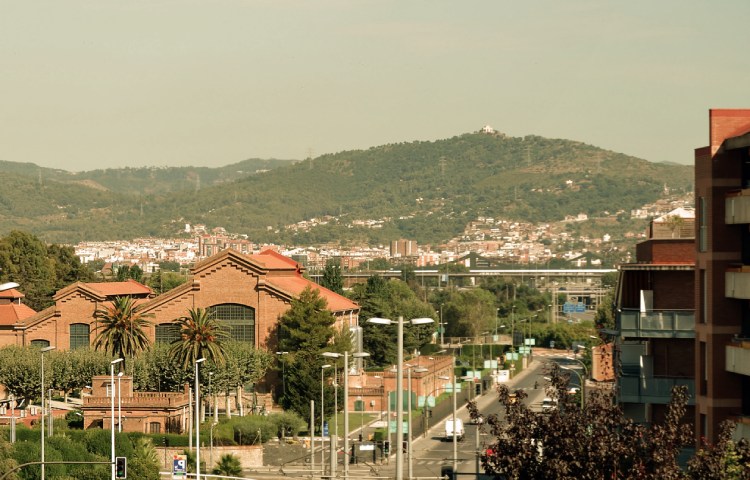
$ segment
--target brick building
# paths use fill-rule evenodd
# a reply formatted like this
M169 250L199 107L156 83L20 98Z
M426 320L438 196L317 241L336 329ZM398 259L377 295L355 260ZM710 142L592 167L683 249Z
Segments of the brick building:
M695 181L697 249L695 278L696 332L695 348L696 394L696 439L704 437L711 441L716 441L720 422L729 418L739 424L735 435L750 438L750 345L744 338L750 337L750 215L750 109L738 110L717 109L709 112L709 145L695 150Z
M648 230L649 238L636 246L636 263L621 265L615 300L617 329L620 333L617 341L616 354L620 369L618 380L617 398L626 415L638 422L647 423L663 418L673 385L687 385L690 397L687 416L692 420L695 400L694 364L695 342L694 274L695 264L694 214L693 210L679 209L652 221Z
M9 344L24 345L56 346L59 351L90 346L96 335L97 320L94 312L116 296L129 296L138 299L143 314L153 314L146 332L153 343L171 343L179 335L172 323L176 319L187 315L190 308L208 308L214 316L229 326L233 340L252 342L258 348L274 349L275 339L272 335L279 319L288 309L292 301L308 286L319 291L337 320L338 328L357 328L359 306L346 298L320 286L302 276L302 268L294 261L270 250L256 255L246 255L227 249L195 265L187 282L157 297L151 289L135 281L98 283L75 283L55 293L53 306L14 322L11 329L0 337L0 346Z
M187 384L183 392L134 392L132 384L132 377L125 375L115 380L115 398L115 429L122 423L121 430L125 432L166 433L178 433L187 430L189 420L190 392ZM91 395L83 396L82 410L84 418L84 428L100 428L109 429L112 420L111 415L112 398L111 393L111 377L107 375L93 377L91 384Z
M144 329L153 343L170 343L180 335L172 321L188 314L189 309L205 308L226 325L233 340L251 342L255 347L273 351L276 345L275 329L281 316L290 308L290 303L308 287L317 290L326 301L339 329L355 330L358 325L359 305L344 297L322 287L303 277L303 269L298 263L271 250L254 255L246 255L228 248L195 265L186 283L158 296L149 288L135 281L100 283L76 283L62 289L54 295L54 305L38 313L19 305L21 294L14 290L3 291L0 305L0 345L23 345L55 346L59 351L90 347L97 336L95 311L117 296L130 296L136 299L143 313L153 315L149 320L152 324ZM139 402L149 396L157 403L141 407L161 409L157 420L149 420L146 414L140 425L146 431L155 430L158 422L162 431L175 415L181 418L182 413L166 413L158 404L166 399L138 394ZM89 424L107 416L107 392L98 392L87 404L86 413ZM274 385L265 384L257 386L261 395L267 393ZM269 377L270 383L277 379Z

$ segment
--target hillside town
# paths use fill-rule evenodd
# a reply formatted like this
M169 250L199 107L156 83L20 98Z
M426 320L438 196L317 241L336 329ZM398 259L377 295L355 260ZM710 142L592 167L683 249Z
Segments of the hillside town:
M547 264L557 259L576 267L587 265L601 266L603 252L617 252L618 264L631 262L634 244L646 238L647 219L656 219L669 216L674 211L693 210L693 195L674 196L665 188L663 199L628 213L630 217L643 220L643 230L625 232L620 238L607 233L597 238L587 235L576 235L569 226L594 220L583 214L571 214L560 222L535 224L490 217L480 217L468 224L463 234L441 245L418 245L415 240L393 239L390 245L362 245L347 247L332 245L275 245L257 244L243 235L226 231L223 227L208 228L204 225L185 225L184 232L185 238L164 239L158 238L139 238L128 241L84 242L75 245L76 254L82 263L99 260L110 266L125 265L137 265L146 273L152 273L164 262L176 262L183 267L204 259L225 248L231 248L244 254L272 249L301 263L312 271L320 270L332 259L337 259L345 269L368 269L369 263L377 259L386 259L395 264L408 263L416 267L426 267L455 262L469 253L475 253L494 261L507 264ZM311 219L286 226L289 231L308 230L327 223L342 221L335 217ZM378 228L382 220L354 220L350 224ZM616 224L622 211L595 220Z

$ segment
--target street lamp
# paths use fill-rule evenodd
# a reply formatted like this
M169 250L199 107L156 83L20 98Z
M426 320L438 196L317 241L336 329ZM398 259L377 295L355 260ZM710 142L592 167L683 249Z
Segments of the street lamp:
M218 405L212 391L212 377L215 373L211 370L209 373L209 390L210 406L213 410L213 422L214 424L218 423Z
M48 346L40 349L41 355L41 397L41 479L45 480L45 428L44 424L45 418L45 399L44 376L44 353L55 349L55 346ZM7 288L15 288L18 284L12 284L15 285ZM0 287L5 287L10 284L5 284ZM1 289L7 289L6 287Z
M349 368L348 361L349 355L347 350L343 354L335 352L324 352L320 355L327 358L339 358L343 356L344 360L344 428L345 432L344 437L344 477L347 478L349 471L349 459L346 457L350 454L349 449L349 427L348 392L349 388L348 386ZM351 355L355 358L365 358L371 355L367 352L356 352Z
M581 386L581 409L583 410L585 404L586 384L586 380L589 376L588 371L584 363L577 359L572 357L565 357L568 359L576 362L581 365L584 371L584 375L579 374L575 369L568 367L561 366L561 368L574 372L579 378Z
M195 402L195 431L196 453L196 480L200 480L200 442L199 438L200 422L200 409L199 404L200 400L199 391L199 364L205 361L205 356L195 360Z
M321 429L321 469L324 474L325 472L325 458L324 454L325 450L325 439L324 430L325 426L324 403L324 370L332 366L329 364L325 364L321 366Z
M117 376L118 408L118 433L122 432L122 425L121 404L121 379L123 375L123 371L119 371Z
M397 357L396 399L397 415L397 430L399 434L399 447L396 450L396 480L403 480L403 450L400 446L400 444L403 439L403 331L404 320L402 316L399 316L397 321L383 318L372 318L368 319L369 323L389 325L395 323L397 324L397 340ZM416 318L409 320L409 323L416 325L434 323L433 318Z
M124 361L125 360L121 357L110 362L110 385L111 407L111 479L115 480L116 476L115 461L115 398L114 366Z
M408 479L413 479L412 453L412 391L412 370L419 373L427 372L429 369L422 367L417 367L407 364L407 379L408 387L407 408L408 412L407 421L407 451Z

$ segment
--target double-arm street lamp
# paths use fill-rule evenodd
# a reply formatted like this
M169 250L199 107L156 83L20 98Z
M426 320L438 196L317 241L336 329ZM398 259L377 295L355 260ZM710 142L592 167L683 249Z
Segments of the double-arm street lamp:
M350 459L346 456L350 455L349 448L349 411L348 407L349 397L349 387L348 383L349 373L349 363L348 365L349 354L347 350L343 354L335 352L324 352L320 355L327 358L338 358L343 357L344 361L344 396L343 400L344 404L344 443L343 447L344 451L344 477L348 478ZM351 357L358 358L365 358L371 355L367 352L354 352ZM334 416L338 414L338 412L334 412Z
M389 325L395 323L397 324L397 356L396 389L397 427L399 448L396 449L396 480L403 480L403 449L399 447L403 439L403 343L404 329L403 331L404 320L402 316L399 316L397 321L383 318L372 318L368 319L369 323ZM413 325L418 325L434 323L433 318L416 318L407 321Z
M581 409L583 410L585 406L586 388L586 380L588 377L588 370L583 362L573 357L565 357L569 360L577 362L583 368L584 374L582 375L575 369L569 367L561 366L561 368L570 371L574 373L578 376L580 382L581 388L580 392L581 394Z

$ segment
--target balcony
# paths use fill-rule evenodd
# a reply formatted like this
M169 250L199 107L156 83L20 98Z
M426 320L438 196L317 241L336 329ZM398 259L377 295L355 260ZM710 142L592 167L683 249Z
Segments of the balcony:
M750 189L747 189L729 193L725 199L725 224L745 224L750 223Z
M637 309L620 309L618 317L621 335L625 337L648 338L695 338L695 315L694 310L652 310L644 313Z
M622 403L642 403L667 404L671 397L672 387L685 384L688 388L688 405L695 405L695 383L693 378L655 377L621 376L618 381L619 385L618 401Z
M743 299L750 299L750 266L742 266L740 267L736 267L728 268L725 274L725 296L728 298Z
M726 370L729 372L750 376L750 341L746 340L742 340L726 346L725 352L726 358Z

